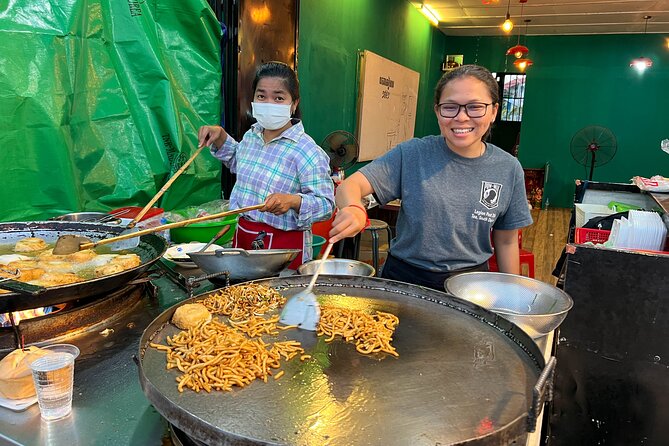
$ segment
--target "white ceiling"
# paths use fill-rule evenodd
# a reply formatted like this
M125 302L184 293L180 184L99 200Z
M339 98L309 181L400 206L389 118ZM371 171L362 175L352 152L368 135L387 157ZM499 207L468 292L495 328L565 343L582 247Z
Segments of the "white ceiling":
M520 26L525 34L524 18L532 20L527 24L527 34L532 35L564 35L644 33L645 15L652 16L648 21L647 33L669 33L669 0L528 0L522 6L522 18L520 0L476 0L428 0L424 2L437 13L440 19L439 28L445 35L464 36L476 36L503 35L500 25L504 20L509 3L511 18L516 27ZM419 6L421 2L411 1Z

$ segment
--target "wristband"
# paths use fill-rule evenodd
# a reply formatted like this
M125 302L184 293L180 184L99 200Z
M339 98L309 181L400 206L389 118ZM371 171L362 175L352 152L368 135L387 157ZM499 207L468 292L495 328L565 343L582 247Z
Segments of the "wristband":
M368 217L367 211L363 206L355 204L351 204L346 206L347 207L354 207L359 209L363 211L364 212L366 221L365 220L365 225L363 228L363 230L371 226L371 225L370 221Z

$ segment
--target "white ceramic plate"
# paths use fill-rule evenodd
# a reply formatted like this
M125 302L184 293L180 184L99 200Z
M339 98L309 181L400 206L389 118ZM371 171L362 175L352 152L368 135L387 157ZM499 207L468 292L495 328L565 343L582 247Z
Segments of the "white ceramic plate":
M206 244L201 242L193 242L189 243L185 243L174 245L167 249L163 257L164 259L169 261L180 267L187 268L197 268L197 265L192 261L188 255L191 252L197 252L203 248ZM223 249L220 245L212 244L205 252L212 252L218 249Z

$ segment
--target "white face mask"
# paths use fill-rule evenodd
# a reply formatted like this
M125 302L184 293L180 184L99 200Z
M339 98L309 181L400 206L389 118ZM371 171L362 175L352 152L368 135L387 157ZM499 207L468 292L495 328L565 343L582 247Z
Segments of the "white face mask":
M258 102L252 102L252 112L253 116L264 129L273 130L279 129L286 125L291 120L291 108L290 104L278 104Z

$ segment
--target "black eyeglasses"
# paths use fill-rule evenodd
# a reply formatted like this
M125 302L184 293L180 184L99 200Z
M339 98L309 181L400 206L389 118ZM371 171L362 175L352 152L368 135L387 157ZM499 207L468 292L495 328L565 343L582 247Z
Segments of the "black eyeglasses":
M461 109L464 108L468 117L473 118L479 118L484 116L487 112L487 107L494 103L473 102L463 105L455 103L442 103L437 105L440 115L444 118L455 118L459 114Z

